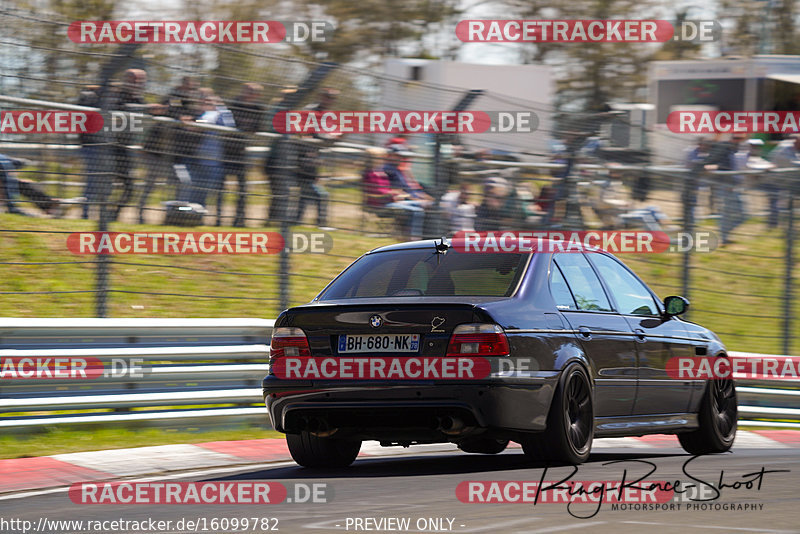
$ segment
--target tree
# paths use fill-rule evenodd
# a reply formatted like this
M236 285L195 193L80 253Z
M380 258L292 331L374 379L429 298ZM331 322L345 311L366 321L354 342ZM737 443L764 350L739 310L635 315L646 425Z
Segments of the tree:
M403 2L388 3L382 0L364 0L357 2L350 0L306 0L306 13L317 19L333 19L336 27L331 40L323 43L311 43L308 48L310 55L315 58L344 63L356 62L374 64L386 57L431 57L431 53L425 48L424 37L431 35L441 23L452 22L459 13L459 0L411 0Z
M628 102L641 100L646 83L646 71L643 67L658 49L658 45L637 43L616 43L608 42L592 43L571 42L567 43L537 43L527 45L524 54L524 62L541 62L552 66L556 77L556 108L567 111L605 111L610 100ZM550 0L506 0L502 3L515 15L521 18L559 20L652 19L660 9L654 0L575 0L566 5Z
M93 45L90 49L83 45L72 43L67 36L67 28L70 22L85 20L112 20L118 0L46 0L42 2L20 2L16 8L5 13L6 21L4 31L10 41L15 42L13 73L19 80L16 95L56 100L73 100L78 91L75 86L90 80L107 58L103 54L112 51L114 45Z

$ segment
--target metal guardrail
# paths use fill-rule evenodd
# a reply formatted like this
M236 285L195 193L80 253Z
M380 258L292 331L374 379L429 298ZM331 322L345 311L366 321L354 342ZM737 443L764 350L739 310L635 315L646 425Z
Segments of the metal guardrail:
M260 381L268 372L269 341L274 321L259 319L21 319L0 319L0 357L79 358L96 358L109 367L115 362L135 363L139 368L134 376L122 373L88 379L44 379L4 380L0 382L0 430L30 431L56 425L85 425L112 424L183 427L220 426L244 423L270 425L261 395Z
M106 364L136 358L141 368L141 375L102 376L92 379L47 379L3 380L0 384L0 431L31 431L57 425L86 425L109 424L185 427L214 426L248 423L269 425L259 383L268 371L269 341L274 321L258 319L0 319L0 357L62 357L95 358ZM765 426L800 426L800 389L797 382L750 381L738 385L740 423Z

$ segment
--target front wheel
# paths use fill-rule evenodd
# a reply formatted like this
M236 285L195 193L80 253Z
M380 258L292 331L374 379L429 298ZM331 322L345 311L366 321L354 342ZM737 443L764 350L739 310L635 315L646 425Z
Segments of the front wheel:
M691 432L678 434L678 438L681 445L689 454L698 455L727 452L732 447L737 429L738 410L735 386L733 380L713 380L709 382L702 400L698 416L699 428Z
M560 462L570 464L580 464L588 459L593 439L594 428L593 413L593 397L591 383L583 367L577 364L571 364L563 373L553 399L548 417L546 430L539 434L531 436L521 442L526 455L534 460Z
M329 468L349 466L356 458L360 450L361 440L346 440L318 437L304 431L299 434L286 434L286 439L289 451L296 463L304 467L315 468Z

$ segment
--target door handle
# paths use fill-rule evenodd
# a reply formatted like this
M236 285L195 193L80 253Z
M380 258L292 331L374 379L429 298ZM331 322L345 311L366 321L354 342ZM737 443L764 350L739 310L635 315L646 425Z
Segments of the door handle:
M635 336L637 341L641 342L645 342L646 340L646 336L645 332L641 329L636 329L635 332Z
M592 333L590 329L586 327L580 327L579 330L579 334L586 339L590 339L591 337L591 333Z

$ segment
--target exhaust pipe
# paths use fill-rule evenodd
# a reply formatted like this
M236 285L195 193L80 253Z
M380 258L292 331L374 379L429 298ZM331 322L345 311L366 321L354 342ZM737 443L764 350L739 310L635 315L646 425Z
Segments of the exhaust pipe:
M454 435L461 433L461 431L465 429L465 424L460 418L448 416L443 416L445 417L440 418L440 429L446 434Z
M323 429L327 426L325 422L319 418L315 417L309 419L307 428L310 433L315 433Z
M308 432L317 437L328 437L334 434L338 431L338 428L331 428L327 420L319 417L313 417L308 422Z

